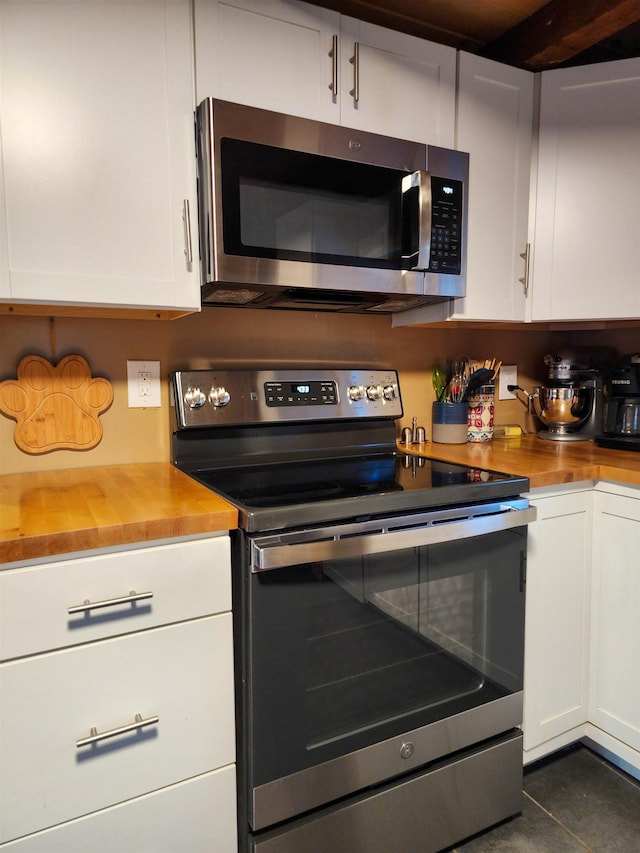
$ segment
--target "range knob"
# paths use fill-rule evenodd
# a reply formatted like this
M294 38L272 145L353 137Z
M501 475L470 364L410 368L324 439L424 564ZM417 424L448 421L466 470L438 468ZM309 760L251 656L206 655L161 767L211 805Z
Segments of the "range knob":
M369 400L373 401L377 401L383 399L383 387L380 385L372 385L367 388L366 393Z
M383 395L385 400L391 400L396 399L398 395L397 391L397 387L395 384L391 384L385 386L383 390Z
M194 409L203 406L206 401L205 394L198 388L193 388L189 387L184 395L184 402L189 408Z
M208 400L216 408L225 407L230 401L230 394L223 386L215 386L210 389Z
M349 387L347 394L350 401L359 401L364 399L366 395L366 388L362 385L354 385Z

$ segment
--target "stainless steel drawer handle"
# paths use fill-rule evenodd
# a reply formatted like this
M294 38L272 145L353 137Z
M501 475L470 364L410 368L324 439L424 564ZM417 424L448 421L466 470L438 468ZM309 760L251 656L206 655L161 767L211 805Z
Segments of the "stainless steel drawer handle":
M69 607L68 612L69 615L86 612L96 609L104 608L133 603L152 598L153 592L145 592L137 593L131 589L129 595L95 602L86 599L82 604Z
M133 724L132 723L99 733L95 727L90 728L90 736L76 740L76 747L78 748L97 743L103 740L135 731L144 727L157 724L160 716L156 715L143 719L140 714L136 714Z

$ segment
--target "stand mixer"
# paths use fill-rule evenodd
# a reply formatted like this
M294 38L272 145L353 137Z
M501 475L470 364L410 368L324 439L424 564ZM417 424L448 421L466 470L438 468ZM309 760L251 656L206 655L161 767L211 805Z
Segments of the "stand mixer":
M534 387L533 393L529 393L519 386L507 386L511 392L519 391L525 394L528 410L538 418L545 428L537 434L540 439L560 441L579 441L590 440L601 429L603 396L600 370L583 362L571 354L560 355L548 354L543 360L548 369L548 382L544 385Z

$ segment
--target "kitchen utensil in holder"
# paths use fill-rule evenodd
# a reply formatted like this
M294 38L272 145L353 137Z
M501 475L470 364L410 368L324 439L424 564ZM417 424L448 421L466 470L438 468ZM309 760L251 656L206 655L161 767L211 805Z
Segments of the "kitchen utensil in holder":
M458 444L467 442L468 420L468 402L434 402L432 410L432 440L437 443L445 443Z
M468 400L468 433L467 437L469 442L483 442L492 440L494 432L495 390L495 383L489 383L482 386L471 394Z

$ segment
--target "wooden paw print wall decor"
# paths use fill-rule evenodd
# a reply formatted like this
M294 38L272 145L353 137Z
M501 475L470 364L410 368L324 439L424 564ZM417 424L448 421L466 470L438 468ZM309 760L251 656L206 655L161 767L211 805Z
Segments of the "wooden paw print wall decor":
M0 383L0 412L17 421L14 436L15 443L24 453L39 454L61 449L80 451L91 449L101 441L104 432L98 418L113 403L113 387L106 378L92 378L90 365L81 355L67 355L55 366L42 357L28 354L17 366L17 380L7 380Z

